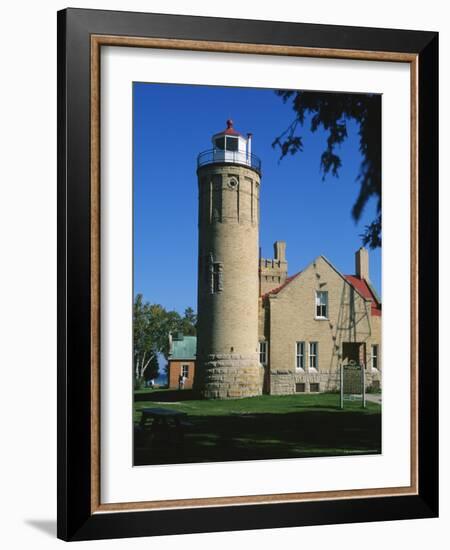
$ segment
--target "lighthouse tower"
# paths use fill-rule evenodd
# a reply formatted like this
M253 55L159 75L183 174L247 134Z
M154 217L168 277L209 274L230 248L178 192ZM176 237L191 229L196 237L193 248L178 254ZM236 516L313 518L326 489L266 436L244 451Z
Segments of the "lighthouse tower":
M199 221L197 358L195 388L202 397L209 399L222 399L254 396L262 393L263 369L259 362L258 326L259 196L261 169L260 160L251 152L252 134L244 136L234 129L232 120L228 120L226 129L212 136L212 148L198 155Z

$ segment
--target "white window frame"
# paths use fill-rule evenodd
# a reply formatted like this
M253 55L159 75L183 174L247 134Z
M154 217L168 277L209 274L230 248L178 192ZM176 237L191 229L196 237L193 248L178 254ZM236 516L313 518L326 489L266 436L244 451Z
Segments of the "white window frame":
M318 371L319 369L319 343L316 341L311 341L313 342L309 342L308 351L308 366L309 370L314 371ZM314 358L315 366L312 366L312 358ZM316 352L312 353L312 347L315 346L315 351Z
M181 375L186 378L189 378L189 366L191 365L186 364L182 364L181 369ZM187 374L185 374L185 367L187 371Z
M378 344L372 344L371 347L371 366L372 370L379 370L378 366L379 364L379 348ZM374 366L374 360L375 358L375 362L376 366ZM374 354L374 350L375 348L375 352Z
M328 319L329 312L328 305L328 291L317 291L316 289L315 294L315 319ZM325 316L317 315L317 308L320 307L325 307ZM325 296L325 304L324 302L323 304L321 300L319 300L319 295L324 296Z
M268 342L265 340L263 340L259 342L259 359L261 364L265 366L267 365L268 351Z
M237 136L227 136L229 135L225 136L225 151L230 152L238 152L239 150L239 137ZM236 142L237 144L237 148L235 149L228 149L228 143L229 139L231 144L232 143Z
M304 371L305 369L305 354L306 350L305 341L296 341L295 346L295 366L297 371ZM302 353L299 353L299 345L301 345L302 349ZM299 358L301 358L301 362L302 366L299 366Z

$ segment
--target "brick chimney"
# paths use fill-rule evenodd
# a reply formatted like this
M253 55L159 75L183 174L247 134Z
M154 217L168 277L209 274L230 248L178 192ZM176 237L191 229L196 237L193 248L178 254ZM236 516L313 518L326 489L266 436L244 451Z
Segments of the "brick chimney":
M287 276L288 266L286 258L286 241L276 241L274 244L274 258L268 259L260 258L259 274L260 278L260 295L265 294L271 290L285 283Z
M369 271L369 257L367 249L362 247L356 251L355 256L355 269L356 275L362 279L367 280L365 281L370 282Z
M286 242L284 241L276 241L274 244L274 259L283 262L287 261L286 260Z

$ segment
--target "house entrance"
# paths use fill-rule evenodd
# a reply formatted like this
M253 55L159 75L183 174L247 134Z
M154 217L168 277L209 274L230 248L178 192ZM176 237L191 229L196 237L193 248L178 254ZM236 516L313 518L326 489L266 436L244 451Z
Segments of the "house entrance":
M365 365L365 356L366 358L365 350L365 343L357 342L344 342L342 345L342 364L349 364L350 362L362 365Z

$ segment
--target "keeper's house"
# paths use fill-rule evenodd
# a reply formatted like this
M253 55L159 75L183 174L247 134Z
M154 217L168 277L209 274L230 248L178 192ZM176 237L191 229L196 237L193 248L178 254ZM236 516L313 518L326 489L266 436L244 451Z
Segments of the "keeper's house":
M191 389L193 384L195 369L196 350L197 340L196 336L185 336L181 333L169 334L168 380L168 385L170 389L178 389L179 385L180 375L185 377L184 389Z
M260 259L260 303L259 326L260 363L265 367L264 392L272 394L284 394L332 391L338 389L340 365L353 362L365 366L366 386L376 390L381 388L381 302L370 282L368 250L361 248L355 253L355 274L345 276L323 256L319 256L303 270L288 278L284 242L278 241L274 244L275 252L274 259Z

